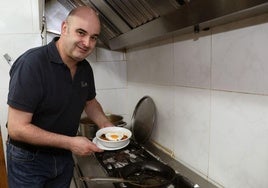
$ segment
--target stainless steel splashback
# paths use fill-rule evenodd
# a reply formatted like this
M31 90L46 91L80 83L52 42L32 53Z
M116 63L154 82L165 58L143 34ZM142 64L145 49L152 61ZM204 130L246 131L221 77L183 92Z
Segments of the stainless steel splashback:
M194 32L221 24L245 18L259 14L268 12L268 0L185 0L47 0L46 3L46 10L51 13L50 9L58 10L63 8L54 8L60 4L68 12L75 7L85 5L93 7L99 13L102 24L102 31L100 37L101 42L107 47L113 50L125 49L167 36L174 33L179 34ZM46 17L50 17L50 14L46 14ZM49 18L46 20L54 20Z

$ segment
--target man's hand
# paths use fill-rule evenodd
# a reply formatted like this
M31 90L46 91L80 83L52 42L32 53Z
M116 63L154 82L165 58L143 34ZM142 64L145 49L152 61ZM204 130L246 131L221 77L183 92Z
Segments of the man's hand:
M89 155L96 152L102 152L104 151L99 148L92 142L85 137L79 136L75 136L77 137L73 137L71 141L70 149L75 155L86 156L84 155Z

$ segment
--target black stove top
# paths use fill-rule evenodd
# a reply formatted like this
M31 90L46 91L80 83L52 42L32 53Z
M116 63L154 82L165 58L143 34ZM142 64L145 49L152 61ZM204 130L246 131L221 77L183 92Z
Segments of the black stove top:
M105 151L101 153L95 153L95 155L98 161L104 168L108 175L112 177L119 177L120 175L120 169L121 169L126 166L133 163L147 161L155 161L160 163L164 163L159 158L155 156L138 144L133 141L134 142L131 141L129 145L126 147L122 149L113 151ZM172 188L193 188L194 186L188 179L184 177L179 174L176 174L176 178L168 185L163 187ZM130 187L125 183L114 183L115 188L125 188Z

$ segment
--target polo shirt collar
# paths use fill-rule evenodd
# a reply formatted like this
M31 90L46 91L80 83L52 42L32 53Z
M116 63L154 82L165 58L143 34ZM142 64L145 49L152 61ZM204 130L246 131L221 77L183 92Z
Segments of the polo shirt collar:
M50 62L61 64L64 64L61 58L57 48L56 46L56 42L59 38L60 37L55 37L48 45L48 53Z

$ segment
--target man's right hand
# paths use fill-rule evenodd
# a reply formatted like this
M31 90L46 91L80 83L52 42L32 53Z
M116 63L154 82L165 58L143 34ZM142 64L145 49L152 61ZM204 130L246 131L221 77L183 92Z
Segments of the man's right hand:
M97 147L96 144L95 144L85 137L79 136L75 136L77 137L72 137L70 148L71 151L76 155L84 156L89 155L96 152L103 152L103 150Z

